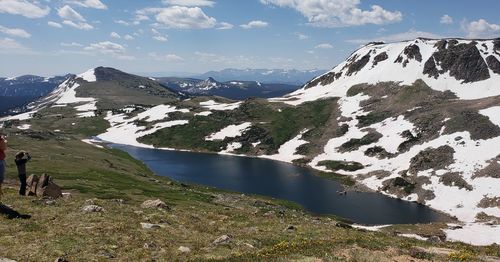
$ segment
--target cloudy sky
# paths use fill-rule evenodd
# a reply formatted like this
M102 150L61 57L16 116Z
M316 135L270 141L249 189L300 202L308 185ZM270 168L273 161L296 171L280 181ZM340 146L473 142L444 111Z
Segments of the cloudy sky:
M129 0L0 0L0 76L8 77L23 74L37 74L45 76L68 73L77 73L100 65L116 67L124 71L154 75L161 73L187 72L194 73L227 68L265 68L328 69L341 61L362 44L372 41L398 41L422 36L434 38L443 37L484 38L500 37L500 0L442 0L438 1L408 0L147 0L143 1Z

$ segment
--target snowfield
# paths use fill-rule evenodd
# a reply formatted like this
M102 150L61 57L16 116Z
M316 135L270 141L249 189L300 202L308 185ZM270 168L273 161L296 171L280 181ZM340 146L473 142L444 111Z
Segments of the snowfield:
M248 129L250 128L251 124L250 122L246 122L239 125L230 125L215 133L214 133L204 139L207 141L222 140L223 140L227 137L232 137L232 138L240 136Z
M210 110L223 111L229 110L233 110L239 107L242 103L242 102L231 103L229 104L222 103L218 103L213 100L208 100L210 101L200 102L200 106L204 107Z

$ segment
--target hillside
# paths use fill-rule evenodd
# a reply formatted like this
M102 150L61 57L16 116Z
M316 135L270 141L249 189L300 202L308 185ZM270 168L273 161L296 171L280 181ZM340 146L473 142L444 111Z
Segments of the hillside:
M353 228L338 218L308 214L292 203L255 196L226 192L195 185L187 185L156 176L141 163L122 152L95 144L86 138L105 133L113 135L115 130L125 143L144 132L152 133L149 128L181 118L205 119L210 110L215 115L231 112L251 102L227 104L227 100L212 101L202 98L173 102L178 108L171 105L157 105L153 98L148 103L112 110L105 114L100 113L100 106L110 106L105 102L119 93L94 93L92 98L79 96L103 81L109 87L134 92L135 97L147 102L152 96L146 88L136 89L134 82L147 80L128 75L129 83L100 78L98 72L104 69L94 69L70 79L39 104L36 113L25 114L20 122L6 121L14 125L1 129L9 135L9 154L25 148L35 157L28 165L29 173L49 173L69 196L55 201L33 197L28 199L17 196L17 183L14 169L9 163L5 194L1 201L19 213L32 215L31 220L11 219L7 216L0 216L0 256L19 261L52 261L59 257L69 261L114 259L120 261L156 260L161 261L176 260L241 261L302 260L395 261L421 260L446 261L451 259L491 261L500 255L497 247L475 247L460 243L440 242L442 224L418 225L398 225L386 227L376 232ZM162 199L168 207L150 209L141 207L144 200ZM427 237L434 237L435 243L412 238L415 232ZM82 211L89 205L96 205L104 210L93 212ZM173 94L166 94L155 98L171 102ZM125 120L124 114L130 115L129 123L118 123ZM321 109L321 105L305 109L315 111ZM144 123L135 130L134 124ZM253 100L268 105L265 100ZM26 252L27 245L34 252Z
M478 245L487 245L499 242L500 228L500 184L498 180L500 153L500 90L496 86L500 77L496 66L500 58L500 40L418 39L391 44L372 43L354 52L348 59L325 74L312 80L301 89L285 97L270 99L251 99L238 102L216 97L183 97L152 83L140 89L136 82L149 80L108 69L96 68L64 84L42 104L34 119L25 121L48 130L60 130L60 123L50 122L54 114L64 114L63 121L69 125L97 121L99 128L88 133L110 142L140 146L255 156L285 161L344 176L372 190L409 201L416 201L458 218L458 223L441 225L437 228L451 241L462 241ZM133 96L120 94L133 91ZM62 99L72 94L71 100Z

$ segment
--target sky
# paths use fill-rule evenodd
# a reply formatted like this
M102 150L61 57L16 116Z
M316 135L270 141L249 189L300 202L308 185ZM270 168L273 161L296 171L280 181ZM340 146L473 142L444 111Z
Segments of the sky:
M228 68L307 69L330 69L342 61L360 46L372 41L394 42L421 37L437 38L448 37L475 38L491 38L500 37L500 1L496 0L312 0L69 0L0 0L0 76L9 77L25 74L48 76L82 72L98 66L110 66L128 72L154 76L192 74Z

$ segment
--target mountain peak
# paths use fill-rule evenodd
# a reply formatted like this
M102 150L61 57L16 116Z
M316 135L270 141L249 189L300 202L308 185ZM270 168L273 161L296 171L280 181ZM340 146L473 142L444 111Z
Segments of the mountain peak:
M362 47L354 52L344 61L325 74L315 78L309 82L301 89L291 94L294 99L291 103L295 104L327 97L339 97L344 96L350 87L359 84L375 84L381 82L394 82L406 85L410 85L420 79L435 90L442 91L448 90L454 93L461 99L474 99L499 95L500 91L497 84L500 80L500 39L479 40L467 39L437 39L417 38L417 39L392 43L372 43Z

